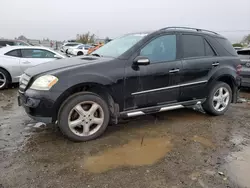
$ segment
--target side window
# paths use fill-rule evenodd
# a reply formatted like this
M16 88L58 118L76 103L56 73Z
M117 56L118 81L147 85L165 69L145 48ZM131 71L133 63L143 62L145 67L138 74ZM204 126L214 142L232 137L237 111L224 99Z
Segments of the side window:
M249 55L250 57L250 50L241 50L237 51L238 55Z
M216 56L215 52L214 51L210 45L206 40L204 40L205 46L205 55L208 56Z
M140 54L142 56L148 57L150 59L151 63L161 62L168 61L172 61L176 59L176 35L166 35L157 38L148 43L141 51Z
M201 57L205 56L204 41L203 37L194 35L183 35L182 37L183 55L184 58L195 57Z
M13 50L11 51L10 51L6 53L5 54L5 55L15 57L20 57L20 54L18 50Z
M41 49L22 49L21 51L23 59L24 58L54 58L54 56L55 54L49 51Z

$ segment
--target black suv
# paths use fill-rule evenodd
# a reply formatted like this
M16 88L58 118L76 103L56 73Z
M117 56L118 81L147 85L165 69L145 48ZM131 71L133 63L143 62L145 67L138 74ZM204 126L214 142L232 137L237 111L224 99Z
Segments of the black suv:
M239 74L241 70L241 62L236 52L228 40L214 32L199 29L179 27L167 27L151 33L139 33L129 34L113 40L89 55L54 61L31 68L25 71L20 80L18 103L23 106L29 116L38 121L49 123L57 123L63 133L73 141L85 141L93 139L101 135L110 123L118 123L120 118L129 117L194 106L200 104L209 115L223 115L227 110L231 102L237 102L238 88L241 81Z

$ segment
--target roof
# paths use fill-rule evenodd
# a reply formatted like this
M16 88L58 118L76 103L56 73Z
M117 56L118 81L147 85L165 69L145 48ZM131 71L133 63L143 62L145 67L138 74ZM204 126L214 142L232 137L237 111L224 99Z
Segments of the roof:
M12 50L21 49L34 49L34 48L38 49L42 49L46 50L55 51L51 49L46 47L36 46L6 46L8 47L4 47L0 48L0 54L6 54L4 53L8 52Z
M239 50L237 51L246 51L250 50L250 48L243 48Z

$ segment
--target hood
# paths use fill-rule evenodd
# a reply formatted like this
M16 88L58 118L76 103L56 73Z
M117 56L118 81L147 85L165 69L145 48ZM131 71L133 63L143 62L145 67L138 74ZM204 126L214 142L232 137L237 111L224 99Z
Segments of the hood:
M112 58L89 56L79 56L81 57L68 58L52 61L35 66L26 70L25 73L30 76L46 73L46 72L57 71L61 69L65 69L64 70L68 68L79 67L86 66L89 64L97 64L105 62L114 59Z

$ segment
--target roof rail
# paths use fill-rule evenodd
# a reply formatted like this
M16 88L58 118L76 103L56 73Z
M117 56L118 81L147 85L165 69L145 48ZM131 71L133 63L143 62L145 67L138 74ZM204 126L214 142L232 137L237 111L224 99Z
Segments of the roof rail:
M160 30L160 31L170 29L183 29L190 30L194 30L198 32L205 32L212 33L218 35L218 33L208 30L195 28L187 27L166 27L161 29Z

